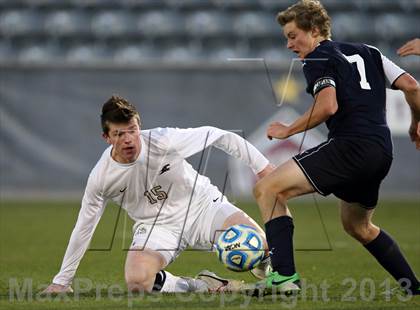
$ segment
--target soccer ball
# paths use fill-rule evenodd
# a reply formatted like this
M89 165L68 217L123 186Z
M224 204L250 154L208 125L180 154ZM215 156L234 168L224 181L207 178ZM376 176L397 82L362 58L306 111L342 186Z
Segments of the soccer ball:
M264 256L264 250L262 237L258 233L255 228L243 224L239 224L230 227L220 235L215 245L218 258L228 269L235 271L247 271L253 269L260 263Z

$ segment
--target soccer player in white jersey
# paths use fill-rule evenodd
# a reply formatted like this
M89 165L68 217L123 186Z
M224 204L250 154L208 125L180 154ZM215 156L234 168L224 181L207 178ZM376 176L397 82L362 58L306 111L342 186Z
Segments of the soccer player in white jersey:
M164 270L187 246L210 248L217 233L235 224L246 224L254 227L265 237L264 232L252 218L229 202L216 186L212 185L207 177L200 175L185 159L211 145L216 147L244 162L261 178L273 170L267 159L253 146L236 134L209 126L189 129L159 128L148 130L141 130L140 116L133 105L121 97L113 96L103 105L101 119L104 139L111 145L104 152L89 176L77 222L73 231L59 272L44 293L70 292L73 278L104 210L107 201L111 200L121 206L135 222L133 240L125 263L125 278L129 291L147 291L178 292L214 290L226 286L228 281L211 282L176 276Z

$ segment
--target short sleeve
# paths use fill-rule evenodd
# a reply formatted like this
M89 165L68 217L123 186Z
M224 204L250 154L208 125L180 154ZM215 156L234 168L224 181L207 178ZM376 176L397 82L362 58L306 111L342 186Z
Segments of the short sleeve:
M395 81L403 74L407 72L401 68L382 54L381 53L381 57L385 75L391 85L392 90L393 89L397 89L394 85Z
M334 66L334 62L333 58L328 58L323 55L319 53L312 53L311 57L305 59L303 66L303 70L307 83L307 87L306 91L314 97L318 92L324 88L332 86L332 87L336 87L336 76Z

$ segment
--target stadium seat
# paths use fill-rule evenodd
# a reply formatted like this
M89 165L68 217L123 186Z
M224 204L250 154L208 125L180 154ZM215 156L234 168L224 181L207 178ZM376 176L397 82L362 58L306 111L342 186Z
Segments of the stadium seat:
M44 26L45 32L50 35L63 36L80 35L84 35L90 33L90 24L88 16L82 12L73 10L74 11L70 11L61 10L55 11L46 16Z
M54 5L58 2L66 2L65 0L63 1L45 0L20 0L18 1L14 1L18 4L22 5L22 6L27 8L44 7L54 7Z
M284 49L283 47L279 45L278 47L270 47L264 48L259 51L255 52L256 57L264 58L266 61L273 62L280 62L289 63L293 60L292 59L296 57L296 55L289 51Z
M186 19L186 29L188 34L194 37L219 36L227 35L231 34L231 22L229 16L224 13L216 11L200 11L190 14Z
M379 16L375 19L375 24L374 26L375 32L380 38L384 40L388 40L410 38L419 34L419 25L420 25L418 17L405 14L399 14L387 13Z
M202 0L196 1L198 0L165 0L165 2L166 6L170 9L175 9L192 10L205 9L212 8L213 6L212 2L209 0Z
M116 11L109 10L97 13L92 19L91 22L92 33L98 37L112 37L116 36L129 35L134 33L134 21L133 16L129 13L122 11Z
M407 12L411 12L413 13L417 11L417 15L420 11L420 1L406 0L399 0L400 5L403 10Z
M18 61L42 63L45 55L60 56L53 54L65 49L54 50L52 43L70 44L69 51L60 57L74 61L91 57L98 59L110 59L116 63L132 63L141 62L145 59L159 59L164 56L169 62L178 59L198 59L216 62L238 54L242 57L262 57L279 61L286 55L290 58L288 51L280 46L276 49L276 41L281 45L282 31L275 19L275 13L297 2L293 0L95 0L0 0L0 36L3 40L0 45L0 60L15 55ZM329 11L332 18L333 39L371 43L382 42L384 46L397 45L418 35L418 12L420 12L420 0L323 0L322 2ZM29 43L47 39L45 46ZM97 41L107 44L108 49L93 44ZM110 41L118 41L115 51ZM14 46L26 45L22 50ZM85 43L76 46L72 42Z
M59 54L57 49L51 46L47 45L36 44L34 45L28 46L21 49L18 55L18 59L21 63L30 64L47 64L52 62L57 59L57 57Z
M42 32L42 18L36 13L29 10L7 10L0 13L0 34L1 34L7 37L20 36L27 36L39 34Z
M201 55L199 50L195 48L188 47L184 45L174 45L166 48L162 54L162 61L166 63L192 63L196 62L201 59L202 59L202 55Z
M234 23L233 28L236 34L240 36L253 37L257 37L272 36L280 34L281 30L272 14L260 12L256 13L249 11L250 12L239 13L234 19Z
M96 10L100 9L113 8L119 8L120 6L119 1L113 0L66 0L69 1L74 8L92 8Z
M398 59L398 63L399 61L401 66L403 68L419 68L419 61L418 56L414 55L407 57L405 57ZM395 48L394 51L396 50Z
M349 13L340 13L332 15L332 35L333 39L347 41L358 41L366 39L374 36L372 20L370 16L363 13L353 12Z
M160 55L160 50L156 49L151 46L143 44L144 45L134 44L129 44L116 49L113 58L115 63L122 64L137 64L146 63L151 60L159 59Z
M0 8L9 8L13 7L13 5L17 2L14 0L0 0Z
M164 9L165 7L165 0L119 0L119 4L120 3L122 7L140 9L153 9L151 8L158 9Z
M357 8L356 1L352 0L352 1L332 0L322 0L321 2L328 11L330 13L339 11L342 12L347 12L355 10Z
M296 1L294 0L285 0L281 1L275 0L258 0L258 1L263 8L271 11L276 10L274 11L278 12L285 9L290 6L296 3Z
M136 26L137 32L141 34L146 37L169 36L178 35L183 34L185 30L182 17L177 14L179 13L168 11L162 11L154 10L138 16L136 22Z
M237 47L225 45L226 46L216 47L208 50L206 59L207 59L211 62L216 62L216 63L229 61L228 60L228 59L233 58L246 58L247 54L245 50L238 49Z
M92 44L81 44L70 48L67 53L65 57L66 61L71 64L94 64L102 62L106 60L110 60L112 59L110 50L98 45Z
M358 9L364 10L368 10L370 12L380 12L378 11L387 12L393 12L401 10L402 6L402 5L401 1L397 0L358 0L354 2ZM411 1L414 2L416 1Z
M223 9L243 10L248 9L258 9L259 5L258 1L240 0L228 0L230 1L222 0L212 0L212 1L214 5Z

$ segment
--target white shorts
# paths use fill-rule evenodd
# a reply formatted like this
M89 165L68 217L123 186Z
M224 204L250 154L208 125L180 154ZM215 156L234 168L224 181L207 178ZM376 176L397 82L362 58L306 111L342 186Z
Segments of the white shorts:
M199 249L212 251L215 238L221 233L223 224L228 217L237 212L244 212L228 201L210 205L202 211L193 224L188 227L186 226L182 232L183 223L175 227L169 228L165 225L138 223L134 224L134 232L133 241L131 245L131 249L135 248L140 250L147 249L158 251L166 259L166 266L175 260L180 253L189 246L195 249Z

